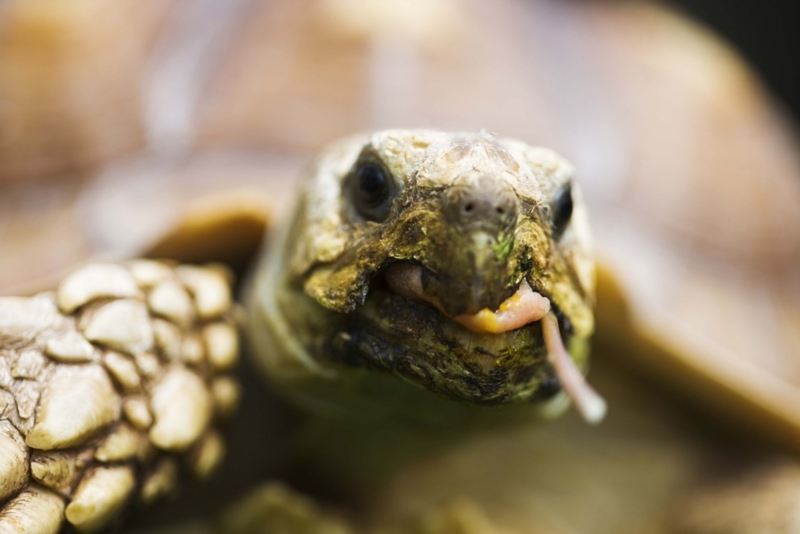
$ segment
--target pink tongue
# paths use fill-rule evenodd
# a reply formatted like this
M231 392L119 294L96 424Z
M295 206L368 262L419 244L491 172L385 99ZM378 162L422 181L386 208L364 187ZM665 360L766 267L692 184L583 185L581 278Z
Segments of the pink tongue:
M474 314L462 314L453 319L467 328L477 333L487 333L498 334L514 330L535 321L541 320L550 310L550 303L548 299L540 294L533 291L527 282L523 280L517 292L502 303L497 311L492 311L486 308ZM391 289L396 293L409 299L438 307L435 302L431 301L423 291L421 278L422 270L420 266L406 263L399 263L390 267L386 273L386 278Z
M605 416L607 408L605 401L586 381L583 375L566 349L561 336L557 319L553 313L547 313L542 320L542 331L549 360L564 391L574 404L585 421L591 424L596 424L602 421Z
M528 324L542 319L550 310L550 300L531 289L527 281L523 280L517 292L501 304L498 310L494 312L486 308L475 314L462 314L453 319L474 332L499 334L517 329Z

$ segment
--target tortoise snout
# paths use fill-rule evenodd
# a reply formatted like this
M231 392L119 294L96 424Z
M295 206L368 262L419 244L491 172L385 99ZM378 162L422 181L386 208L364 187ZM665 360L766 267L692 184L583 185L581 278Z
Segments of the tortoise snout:
M482 230L494 235L506 231L515 223L517 214L517 203L516 194L504 180L488 175L483 175L476 178L466 177L458 180L445 191L443 198L443 209L448 219L454 224L464 231Z

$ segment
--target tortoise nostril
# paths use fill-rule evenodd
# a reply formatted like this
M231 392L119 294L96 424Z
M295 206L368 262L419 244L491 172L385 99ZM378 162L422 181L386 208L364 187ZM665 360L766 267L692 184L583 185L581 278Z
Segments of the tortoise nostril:
M516 220L517 202L514 191L503 181L489 175L479 176L464 176L445 191L442 198L445 212L450 220L459 227L464 230L481 228L492 233L504 230L514 225Z

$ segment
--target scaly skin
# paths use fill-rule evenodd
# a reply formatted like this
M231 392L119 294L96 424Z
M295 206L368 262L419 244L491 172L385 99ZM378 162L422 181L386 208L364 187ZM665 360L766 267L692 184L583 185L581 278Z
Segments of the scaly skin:
M350 138L330 147L319 159L290 224L279 228L271 239L248 293L249 331L256 359L273 388L320 420L311 420L293 448L300 471L316 470L310 484L341 480L356 501L419 457L475 436L476 429L526 422L561 413L567 404L548 360L538 322L501 334L477 334L452 320L455 315L496 308L515 291L523 279L551 301L572 357L585 370L593 324L593 263L586 211L578 187L572 184L573 213L558 228L552 219L555 196L572 182L572 167L554 152L487 135L397 130ZM353 183L363 165L379 165L394 182L387 217L378 221L365 220L354 201ZM390 290L384 278L387 268L398 264L423 266L422 288L435 304L415 302ZM464 198L504 208L497 224L463 223L453 209ZM359 461L342 460L355 445Z
M338 405L349 412L402 409L410 396L448 414L463 405L542 405L556 397L558 386L547 360L539 323L501 334L476 334L450 318L486 307L494 310L526 279L533 289L548 297L560 320L562 333L579 365L586 366L585 344L593 329L593 264L586 212L576 185L572 184L573 214L559 236L550 218L555 195L571 181L572 167L551 151L488 135L395 130L351 138L334 145L320 157L292 223L278 232L259 267L249 301L250 329L258 358L271 384L304 403ZM393 182L386 220L369 221L359 213L351 191L359 169L368 164L381 166ZM390 265L406 262L423 266L422 287L440 309L412 301L387 289L380 276ZM505 210L497 225L486 227L481 219L464 225L452 211L462 196L474 195L474 204L494 201ZM386 378L386 373L402 378L410 387ZM444 401L437 394L462 403Z
M206 479L224 457L224 443L216 429L217 422L234 411L240 388L229 373L238 356L238 335L232 319L230 281L221 269L170 265L159 262L139 260L123 265L104 263L87 264L65 278L56 290L31 297L0 297L0 533L31 532L53 534L67 525L79 532L95 532L112 525L129 502L149 503L175 492L181 461L196 475Z

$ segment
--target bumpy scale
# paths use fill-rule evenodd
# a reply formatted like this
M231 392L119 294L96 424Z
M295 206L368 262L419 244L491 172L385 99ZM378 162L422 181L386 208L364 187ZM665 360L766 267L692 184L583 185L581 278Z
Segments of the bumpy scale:
M176 266L161 262L139 260L122 265L99 263L87 265L66 277L56 291L25 298L0 298L0 534L23 532L55 533L67 522L80 532L94 532L110 524L128 502L149 503L175 491L181 462L192 475L206 478L224 457L224 443L214 426L234 410L239 398L239 386L229 373L239 357L238 332L233 320L229 273L218 267Z

